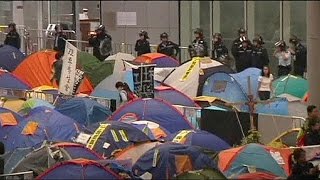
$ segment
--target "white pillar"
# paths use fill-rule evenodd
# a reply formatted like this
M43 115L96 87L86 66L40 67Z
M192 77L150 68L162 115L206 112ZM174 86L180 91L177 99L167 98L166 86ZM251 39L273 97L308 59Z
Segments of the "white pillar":
M213 32L216 33L220 33L220 1L214 1L212 2L213 4L213 25L212 23L213 27L211 28L213 28Z
M37 25L38 33L38 50L39 52L42 48L43 50L43 31L42 33L43 25L43 1L37 1L37 14L38 24L37 22L38 26Z
M181 42L181 46L187 46L191 43L192 33L192 27L191 20L192 16L191 11L191 2L189 1L181 1L180 4L180 9L181 13L180 17L181 19L180 24L181 30L180 28Z
M12 1L12 5L13 21L17 26L18 29L22 29L24 26L24 20L23 1ZM24 31L19 30L20 35L21 39L21 49L19 49L23 52L25 52L25 47L24 43L25 41L23 37L23 34L20 33Z
M200 28L200 1L191 1L191 18L192 26L192 30L195 30L196 28Z
M82 37L80 29L80 24L79 15L80 11L78 10L80 10L79 1L75 1L75 12L74 10L75 14L74 14L76 21L76 40L81 41L82 39ZM80 43L79 42L77 48L81 50L82 48L82 44Z
M290 1L283 1L283 38L287 44L289 43L289 39L291 35L290 32L290 15L291 17L290 12Z
M320 15L320 2L318 1L307 1L307 56L307 68L309 85L310 99L309 103L317 106L320 107L320 95L319 91L320 87L320 73L319 69L320 65L319 57L320 41L320 21L319 23Z
M253 37L254 39L255 33L255 17L254 19L255 15L255 1L247 1L247 19L246 17L247 21L247 30L248 38L252 41Z

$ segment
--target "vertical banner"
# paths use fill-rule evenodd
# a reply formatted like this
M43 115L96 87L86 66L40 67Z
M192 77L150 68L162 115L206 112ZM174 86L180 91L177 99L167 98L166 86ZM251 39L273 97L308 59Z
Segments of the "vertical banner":
M142 98L154 98L154 67L157 65L153 64L143 65L140 66L136 69L132 69L134 86L134 93L138 96Z
M62 58L63 62L60 80L59 87L59 91L64 94L67 95L72 95L74 90L76 73L77 55L77 48L70 43L66 41L65 52L63 57Z

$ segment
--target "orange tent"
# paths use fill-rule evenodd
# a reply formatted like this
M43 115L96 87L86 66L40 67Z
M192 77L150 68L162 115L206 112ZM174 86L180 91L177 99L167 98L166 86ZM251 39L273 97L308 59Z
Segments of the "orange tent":
M148 53L137 57L134 61L134 62L141 63L153 63L157 65L157 67L175 67L179 66L179 62L175 59L166 55L159 53Z
M53 76L53 65L56 60L55 55L56 55L56 51L50 50L43 50L45 51L40 51L32 54L27 57L15 70L13 74L17 76L25 82L27 82L33 88L45 85L52 86L56 88L59 86L55 83L51 82L51 80ZM84 81L83 82L80 87L80 92L83 93L90 94L93 90L93 88L89 80L85 77Z

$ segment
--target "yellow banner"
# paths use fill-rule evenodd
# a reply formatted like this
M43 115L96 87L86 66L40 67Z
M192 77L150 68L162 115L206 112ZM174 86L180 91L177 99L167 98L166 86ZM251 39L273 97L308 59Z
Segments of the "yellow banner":
M110 124L100 124L100 126L99 126L91 137L88 144L87 143L87 148L92 149L93 149L94 146L101 135Z
M188 134L192 132L192 130L183 130L179 133L178 133L172 141L173 142L177 143L181 143L182 140L185 139L185 138Z
M181 80L181 81L185 81L189 76L193 70L195 66L199 64L197 63L200 63L201 58L199 57L194 57L192 60L192 62L187 70L183 76Z

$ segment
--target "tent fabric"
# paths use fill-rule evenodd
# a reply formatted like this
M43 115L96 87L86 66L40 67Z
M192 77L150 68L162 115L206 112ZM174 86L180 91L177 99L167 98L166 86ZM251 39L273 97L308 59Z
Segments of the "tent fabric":
M255 108L256 113L263 114L277 115L288 116L289 114L289 103L287 99L285 98L276 98L272 100L274 101L273 102L265 103L257 103L256 107ZM249 111L248 107L243 108L245 109L241 109L244 111L249 112Z
M85 159L74 159L76 160L71 160L60 163L49 169L45 172L36 178L37 180L44 179L77 179L81 180L88 179L120 179L120 177L115 173L108 168L103 166L97 162Z
M18 77L11 73L0 70L0 87L3 88L14 89L29 90L31 89L30 85L25 82Z
M157 146L144 153L133 166L132 170L136 175L141 176L147 172L151 174L153 179L170 179L178 175L188 171L204 169L205 168L216 169L216 165L209 155L204 152L202 148L194 146L183 145L179 144L171 143L165 143Z
M73 119L78 122L78 123L83 125L88 126L92 124L106 120L112 113L111 111L97 102L97 101L86 98L75 97L68 100L56 106L55 110Z
M176 177L176 179L191 180L197 179L198 180L215 179L227 179L219 170L207 169L201 169L203 170L191 171L187 172L179 175L179 176Z
M137 121L130 122L130 124L136 127L141 130L146 134L152 139L162 140L171 134L164 128L158 124L150 121L141 120L137 120Z
M78 59L77 64L81 67L80 69L84 71L86 75L87 76L94 87L97 85L104 79L113 73L114 63L112 62L101 62L94 56L86 52L80 51L78 51Z
M69 156L73 159L83 158L91 160L100 160L104 158L97 153L89 149L83 145L75 143L65 142L57 142L59 143L54 143L53 146L56 147L63 148L67 153L68 151Z
M18 49L12 46L8 45L1 45L0 50L0 66L1 68L9 71L10 72L14 71L18 66L25 58L25 55Z
M273 180L277 178L278 178L278 177L270 173L262 172L257 172L255 173L246 173L241 175L235 178L239 179L252 180L260 179L261 180Z
M105 157L110 157L114 152L119 150L124 149L137 143L146 142L150 141L150 138L144 133L135 127L127 123L112 121L107 121L102 124L96 123L88 128L94 132L88 141L87 146L88 148L92 149Z
M105 62L114 62L114 64L113 73L117 73L125 70L126 68L124 61L132 61L136 58L133 55L119 52L119 53L109 56L105 59Z
M193 129L193 127L186 117L182 114L174 107L165 101L160 99L155 98L153 99L136 99L127 103L114 112L114 114L108 120L124 121L122 117L129 113L133 113L138 116L138 120L148 120L156 123L168 130L171 133L177 132L177 131L185 129Z
M232 176L243 174L248 172L248 166L252 166L256 168L256 171L261 172L268 172L273 174L279 177L288 177L285 171L272 156L268 149L261 145L257 144L250 144L236 148L231 149L220 152L218 156L219 160L219 169L228 177L234 177Z
M4 170L4 174L8 174L12 172L12 171L19 162L22 159L28 154L33 151L33 148L31 147L28 147L24 148L17 148L11 151L7 151L5 154L0 156L1 157L4 159L5 163Z
M212 151L217 152L231 148L232 147L223 140L215 135L203 130L192 130L186 131L185 129L174 134L169 137L169 140L174 142L189 145L198 146ZM180 139L181 136L185 136L181 138Z
M21 108L21 107L25 102L24 100L13 98L15 99L9 99L4 102L3 107L4 108L8 109L16 113L18 113Z
M289 94L298 98L303 99L308 91L309 89L309 84L307 80L303 78L291 75L287 75L289 76L284 76L280 77L274 81L273 81L272 85L276 96L278 96L282 94Z
M202 87L207 77L215 73L220 72L233 72L231 69L217 61L216 61L209 59L204 58L200 60L194 59L183 64L178 67L169 74L163 81L164 84L171 86L192 98L197 97L195 96L200 96L202 91ZM185 75L189 68L193 63L195 63L194 67L184 81L182 78Z
M29 99L23 103L19 112L19 113L24 115L28 114L31 110L37 107L42 106L49 107L47 108L54 109L55 107L53 105L46 101L39 99L33 98L31 98Z
M50 82L53 77L53 65L56 60L55 58L56 52L51 50L43 50L45 51L40 51L32 54L27 57L13 72L13 74L20 78L23 81L27 83L32 87L30 88L38 87L44 85L52 86L54 87L58 87L56 83ZM93 88L90 82L86 77L80 87L80 92L89 94L92 92Z
M148 53L137 57L134 61L134 62L141 63L151 63L156 64L156 67L177 67L179 66L179 62L175 59L166 55L159 53Z
M161 99L165 100L165 101L169 102L174 105L179 105L191 107L199 107L191 98L179 91L171 87L170 87L164 89L160 87L155 88L155 97Z

